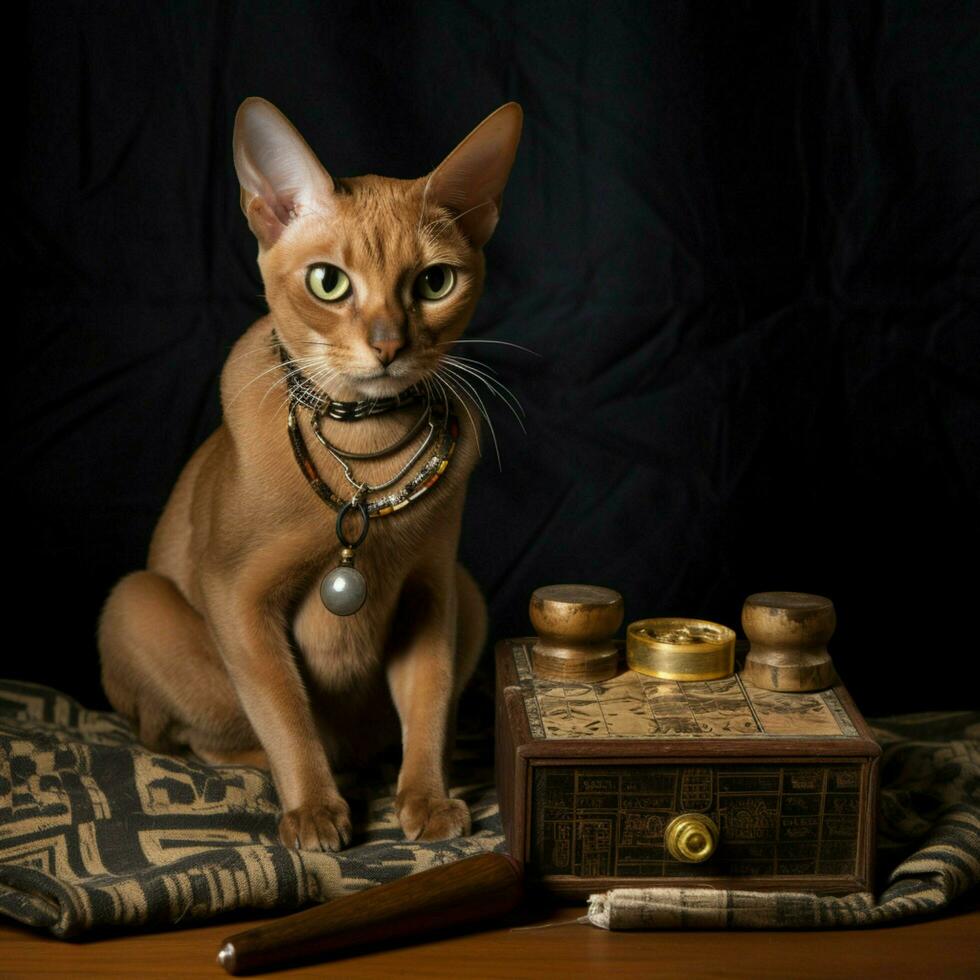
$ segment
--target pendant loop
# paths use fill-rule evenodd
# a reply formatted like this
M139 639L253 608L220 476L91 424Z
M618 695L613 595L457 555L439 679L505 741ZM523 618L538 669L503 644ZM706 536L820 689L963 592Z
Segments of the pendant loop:
M369 518L367 506L363 499L355 498L342 506L338 512L336 523L336 531L338 539L344 547L354 549L362 544L368 532ZM362 520L361 532L355 541L348 539L343 527L343 522L346 514L355 509L360 513Z

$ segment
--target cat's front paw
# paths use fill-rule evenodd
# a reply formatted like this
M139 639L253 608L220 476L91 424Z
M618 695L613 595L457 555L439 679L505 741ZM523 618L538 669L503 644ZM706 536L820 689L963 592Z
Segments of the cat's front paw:
M285 846L297 849L338 851L350 843L352 832L349 806L341 796L334 796L326 801L315 804L306 804L283 813L278 828L280 840Z
M403 792L396 795L396 809L400 823L407 840L435 841L469 835L471 831L471 819L468 807L464 800Z

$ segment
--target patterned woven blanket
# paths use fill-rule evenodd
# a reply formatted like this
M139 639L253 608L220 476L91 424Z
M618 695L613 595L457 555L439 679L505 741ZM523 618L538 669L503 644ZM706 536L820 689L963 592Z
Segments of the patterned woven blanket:
M454 784L451 795L467 800L472 814L472 836L444 842L418 843L406 841L393 809L398 762L381 763L369 773L336 773L338 785L351 807L355 838L351 847L337 853L288 849L278 841L279 800L268 772L251 766L214 767L192 757L157 754L137 743L132 726L117 714L86 710L70 697L39 684L0 680L0 912L69 940L108 927L155 928L209 918L236 908L292 910L461 858L504 847L491 766L475 740L460 736L453 759Z
M398 761L384 761L369 773L338 774L338 784L351 805L355 834L353 845L337 854L287 849L278 842L279 801L268 773L250 766L213 767L191 756L160 756L137 743L131 726L117 714L86 710L69 697L41 684L0 680L0 912L66 939L93 936L104 928L166 928L238 909L296 909L479 852L505 849L486 737L461 735L454 758L452 795L467 800L473 817L473 835L451 841L418 844L405 840L392 807ZM871 724L883 748L879 865L895 869L877 903L871 894L833 899L812 896L686 889L618 889L591 900L589 920L606 928L749 927L775 928L870 924L937 910L980 881L980 714L950 713L882 719Z

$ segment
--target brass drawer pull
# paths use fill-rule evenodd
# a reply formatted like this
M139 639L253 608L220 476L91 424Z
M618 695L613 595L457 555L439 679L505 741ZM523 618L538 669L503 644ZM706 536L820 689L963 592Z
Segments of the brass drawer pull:
M664 834L665 844L668 851L675 860L693 863L703 862L711 857L716 849L720 833L718 827L710 817L699 813L685 813L674 818L668 825Z

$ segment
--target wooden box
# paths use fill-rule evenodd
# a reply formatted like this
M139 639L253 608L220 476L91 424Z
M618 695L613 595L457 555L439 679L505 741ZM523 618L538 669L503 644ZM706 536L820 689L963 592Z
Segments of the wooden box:
M496 775L501 814L510 852L523 866L527 876L558 895L578 899L609 888L677 885L844 894L872 889L880 749L843 685L816 693L775 693L753 687L735 675L708 682L665 681L624 669L612 679L595 684L540 680L531 673L531 652L536 636L499 641L496 647ZM665 831L673 818L687 813L708 815L720 832L715 853L698 863L675 859L665 844Z

